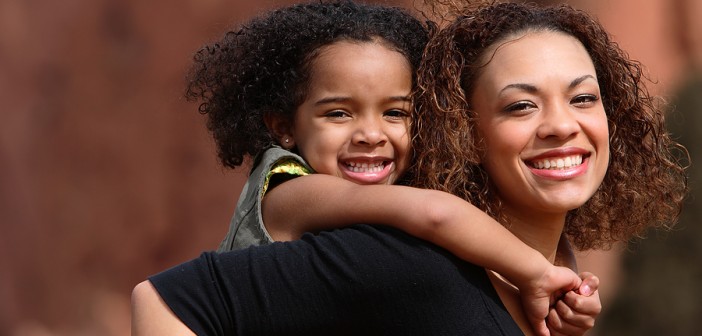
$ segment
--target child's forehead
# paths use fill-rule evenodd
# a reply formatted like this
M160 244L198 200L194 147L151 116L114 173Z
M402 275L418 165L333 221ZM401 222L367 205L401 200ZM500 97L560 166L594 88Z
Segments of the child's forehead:
M364 57L387 58L391 58L395 60L400 60L408 66L408 70L411 71L411 66L406 56L387 42L383 40L375 39L367 41L349 40L341 40L330 43L320 47L315 51L309 61L309 68L312 74L318 68L337 64L344 59L349 59L353 60L354 57L360 59Z
M348 76L356 77L362 74L383 74L389 77L395 77L399 76L406 77L411 81L412 68L406 57L402 54L382 44L371 42L361 42L361 43L341 41L328 46L322 49L310 66L309 81L319 81L325 76L344 74ZM333 78L330 80L339 80L339 78Z
M312 101L342 101L375 106L378 102L396 100L400 97L408 97L412 89L413 81L412 70L406 58L401 54L378 43L355 43L341 42L331 46L318 56L310 70L310 74L305 85L304 97L301 103Z

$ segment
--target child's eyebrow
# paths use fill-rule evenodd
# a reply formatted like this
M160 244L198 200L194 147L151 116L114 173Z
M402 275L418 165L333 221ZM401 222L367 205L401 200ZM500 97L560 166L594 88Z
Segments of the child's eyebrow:
M317 106L326 104L333 103L343 102L351 100L351 97L337 96L335 97L326 97L316 101L314 105Z
M319 100L314 103L315 106L319 106L321 105L333 103L346 102L352 100L352 97L340 96L336 96L332 97L326 97ZM395 101L410 102L411 100L410 95L404 96L392 96L388 97L387 101Z

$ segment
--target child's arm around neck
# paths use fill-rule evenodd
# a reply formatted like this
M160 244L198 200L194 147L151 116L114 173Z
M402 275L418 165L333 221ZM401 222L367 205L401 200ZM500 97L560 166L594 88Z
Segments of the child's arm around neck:
M432 242L448 250L459 258L498 272L522 290L522 298L529 301L530 309L527 313L533 326L542 333L547 329L544 320L548 312L549 300L556 291L567 291L577 288L581 280L572 271L552 265L537 251L525 244L495 220L468 202L445 192L394 185L360 185L337 177L321 174L311 174L287 181L266 192L262 206L263 224L275 240L296 240L305 232L336 228L361 223L386 225L395 227L415 236Z

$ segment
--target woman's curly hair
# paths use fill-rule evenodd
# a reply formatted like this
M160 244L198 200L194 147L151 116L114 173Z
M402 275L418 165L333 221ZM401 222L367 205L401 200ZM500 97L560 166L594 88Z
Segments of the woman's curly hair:
M192 101L200 101L199 112L207 115L207 126L215 140L220 160L224 166L233 168L241 165L246 156L255 156L272 143L274 139L264 123L264 114L275 114L292 119L297 107L305 100L310 74L310 65L321 47L340 41L378 42L404 55L412 67L413 75L419 64L428 36L427 28L417 19L403 9L392 7L358 4L351 1L320 1L312 3L293 5L275 10L253 19L234 31L227 32L220 41L201 48L194 56L194 65L189 73L186 97Z
M557 31L573 36L583 44L594 63L610 130L610 164L600 188L585 205L568 213L565 230L574 246L581 250L609 247L612 243L643 235L649 226L672 226L677 219L687 188L687 180L681 161L688 158L686 149L671 139L664 126L664 111L646 89L641 65L622 51L598 22L585 13L565 5L546 7L521 3L491 3L464 9L452 22L431 37L418 73L418 87L415 97L417 113L413 127L416 160L413 170L416 186L443 190L462 197L503 222L502 204L480 162L480 144L474 129L476 117L469 100L482 67L488 60L491 47L519 34L542 31Z

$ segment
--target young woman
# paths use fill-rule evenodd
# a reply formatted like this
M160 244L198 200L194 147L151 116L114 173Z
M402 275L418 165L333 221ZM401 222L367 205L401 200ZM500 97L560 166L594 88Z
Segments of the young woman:
M553 291L575 289L581 281L574 272L556 267L536 251L519 240L495 220L462 199L444 192L393 185L401 179L410 164L410 129L412 107L410 97L419 60L427 39L425 27L414 17L395 7L362 5L347 1L325 3L309 3L280 8L255 18L197 53L187 96L201 101L200 112L205 113L223 165L237 167L247 155L254 158L254 166L240 198L228 233L220 247L219 252L272 242L299 239L304 232L317 232L357 223L369 223L389 225L441 246L465 260L498 271L517 285L526 299L536 328L547 329L544 319L549 307L549 296ZM589 300L599 306L598 296ZM571 249L565 244L562 252L569 253ZM594 278L585 279L592 287Z
M686 187L682 170L668 152L673 144L663 130L662 112L653 106L635 66L607 37L606 31L586 15L567 7L541 9L527 5L497 4L466 13L441 32L430 46L420 76L422 87L418 100L421 113L417 117L418 186L441 188L472 200L473 196L521 239L552 261L563 228L581 248L607 243L611 236L627 239L632 227L643 228L658 220L673 221ZM160 274L139 285L134 292L135 321L139 331L166 331L171 327L184 328L167 307L175 310L191 329L204 334L469 334L532 334L512 285L496 272L461 261L430 244L389 228L360 225L287 242L220 254L208 254ZM634 204L632 211L660 213L656 218L624 215L621 222L611 221L612 212L593 221L592 216L609 207L624 211L617 198L632 202L639 193L660 202ZM562 299L577 311L579 298L570 292ZM582 330L567 324L559 334L579 334ZM421 177L423 170L437 171L434 178ZM557 304L552 312L569 310L564 304ZM444 64L445 72L432 70L435 64ZM629 177L619 173L627 170L640 172ZM598 224L605 232L589 232ZM160 298L150 283L159 288Z

